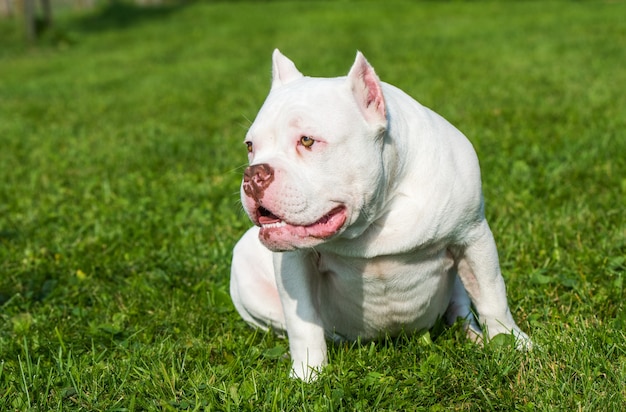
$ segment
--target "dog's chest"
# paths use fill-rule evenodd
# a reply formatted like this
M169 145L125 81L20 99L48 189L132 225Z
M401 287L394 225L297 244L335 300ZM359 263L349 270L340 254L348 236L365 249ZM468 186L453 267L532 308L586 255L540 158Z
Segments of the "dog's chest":
M320 279L318 296L320 308L327 329L333 329L334 333L349 339L360 338L373 338L386 333L395 334L403 330L427 329L448 306L453 277L450 270L454 263L449 253L444 249L434 252L378 257L370 259L347 258L329 254L320 255L318 263Z

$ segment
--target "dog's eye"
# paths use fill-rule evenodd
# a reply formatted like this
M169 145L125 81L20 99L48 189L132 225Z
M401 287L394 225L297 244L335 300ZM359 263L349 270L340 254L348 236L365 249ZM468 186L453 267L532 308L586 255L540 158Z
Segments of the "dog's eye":
M245 142L246 146L247 144L247 149L248 153L251 153L253 150L253 143L249 141Z
M308 136L303 136L300 138L300 142L304 147L308 148L312 146L314 144L315 140Z

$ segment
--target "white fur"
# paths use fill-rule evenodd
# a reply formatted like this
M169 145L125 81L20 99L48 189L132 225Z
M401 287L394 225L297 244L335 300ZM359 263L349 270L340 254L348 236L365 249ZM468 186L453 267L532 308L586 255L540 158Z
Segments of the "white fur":
M451 323L459 316L466 319L468 329L480 333L472 317L468 295L474 305L478 321L488 339L500 333L514 333L522 347L531 343L515 323L508 308L504 282L500 272L495 242L484 216L479 165L470 142L450 123L393 86L379 81L372 67L359 52L347 77L329 79L304 77L290 60L275 50L273 57L273 85L270 93L245 139L251 144L250 165L271 165L272 181L260 196L246 194L242 184L242 203L253 221L260 205L282 220L265 226L279 231L288 224L297 229L266 237L258 226L249 230L234 248L231 278L231 295L238 311L249 324L288 334L294 376L310 381L327 361L326 339L371 339L400 332L428 329L442 315ZM345 207L345 222L330 237L311 237L301 228L319 221L337 206ZM316 140L309 149L299 143L303 135Z

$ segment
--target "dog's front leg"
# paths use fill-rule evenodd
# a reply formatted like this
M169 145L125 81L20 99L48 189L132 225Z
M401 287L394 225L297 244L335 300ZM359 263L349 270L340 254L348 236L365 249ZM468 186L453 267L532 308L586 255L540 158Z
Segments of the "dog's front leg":
M516 324L508 307L505 284L500 269L495 241L486 219L469 235L469 243L465 246L463 256L458 263L458 274L478 313L480 326L484 328L488 338L492 338L501 333L511 333L515 336L518 348L530 348L532 344L529 338Z
M274 265L278 290L283 308L292 361L292 376L307 381L314 380L321 369L327 362L327 349L324 330L319 312L318 291L319 274L311 253L304 251L274 253Z

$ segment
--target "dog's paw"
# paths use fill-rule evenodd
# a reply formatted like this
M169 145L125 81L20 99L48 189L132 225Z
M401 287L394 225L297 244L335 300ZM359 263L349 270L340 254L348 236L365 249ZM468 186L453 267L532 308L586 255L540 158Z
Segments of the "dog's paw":
M500 346L514 347L516 350L525 352L532 350L534 346L532 341L525 333L520 330L516 328L512 330L499 333L489 337L488 338L485 336L487 344L491 345ZM482 344L483 342L478 343Z
M528 351L532 350L534 345L532 341L526 333L522 332L519 328L515 328L512 332L515 339L515 346L517 350L522 351Z
M307 365L303 363L298 363L298 365L294 364L292 366L290 377L294 379L298 379L308 383L314 382L318 378L322 368L322 366L318 367L314 367Z

